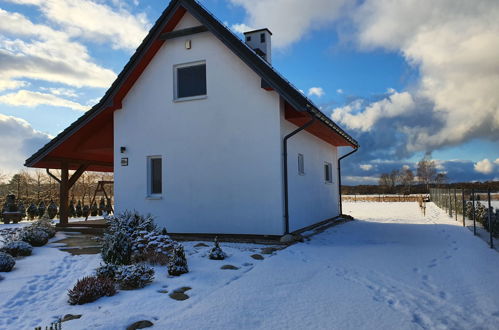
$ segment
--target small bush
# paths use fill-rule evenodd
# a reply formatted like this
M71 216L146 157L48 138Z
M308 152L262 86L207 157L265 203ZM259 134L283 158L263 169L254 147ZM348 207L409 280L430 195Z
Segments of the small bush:
M8 243L1 248L0 247L0 252L4 252L9 254L14 257L24 256L28 256L31 255L32 251L32 247L29 243L22 241L13 241Z
M216 260L224 260L227 256L222 250L220 246L219 245L217 238L215 238L214 243L215 246L212 248L209 254L209 259Z
M79 305L95 301L101 297L106 296L113 296L116 292L115 288L114 283L111 279L104 277L100 277L90 276L79 279L73 288L74 289L68 290L68 295L69 299L68 302L72 305Z
M113 264L102 264L96 269L95 274L98 277L105 277L114 280L116 272L118 268L118 266Z
M165 265L169 262L170 254L173 248L173 242L168 235L158 233L157 231L152 232L142 231L133 242L133 256L132 258L134 262L142 262L146 261L152 264L156 264Z
M121 289L126 290L131 290L135 289L142 288L152 281L154 278L154 269L148 266L144 265L129 265L127 266L120 266L116 271L115 275L115 279Z
M40 228L36 227L29 226L22 229L19 239L23 241L28 243L33 246L41 246L45 245L48 241L49 240L49 236L46 231Z
M176 276L180 276L180 275L188 272L187 260L186 259L183 246L177 243L174 247L172 256L171 257L170 261L167 266L169 275Z
M0 272L10 272L13 268L15 264L15 259L9 254L2 252L0 252Z
M48 218L48 214L41 219L36 221L32 224L29 226L31 227L40 229L46 232L49 238L51 238L55 236L56 232L55 228L52 223L51 219Z
M104 240L101 252L102 259L109 264L123 265L127 265L131 263L132 249L132 243L131 239L128 234L124 229L118 228L115 232L104 234Z

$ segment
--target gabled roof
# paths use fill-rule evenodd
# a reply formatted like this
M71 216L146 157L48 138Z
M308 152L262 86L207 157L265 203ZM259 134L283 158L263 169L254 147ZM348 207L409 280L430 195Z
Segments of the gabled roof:
M324 114L305 96L287 80L280 75L273 67L258 55L202 6L194 0L172 0L114 82L99 102L82 116L24 162L27 167L42 167L38 163L83 127L99 117L109 116L109 112L121 108L121 102L150 61L165 41L160 38L160 34L172 31L185 13L187 11L200 22L265 81L266 85L277 92L294 110L301 112L309 112L321 122L340 136L349 145L356 148L360 145L349 135Z

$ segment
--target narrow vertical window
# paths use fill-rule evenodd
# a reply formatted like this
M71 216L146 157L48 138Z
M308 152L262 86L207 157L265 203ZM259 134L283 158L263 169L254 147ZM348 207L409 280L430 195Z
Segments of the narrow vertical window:
M148 174L149 180L149 195L162 195L162 157L154 157L149 157L149 176Z
M261 43L265 43L265 33L261 33L260 35L260 39Z
M298 154L298 173L299 175L303 175L305 174L304 165L304 158L303 154Z
M325 162L324 165L324 177L325 183L332 183L332 164L327 162Z

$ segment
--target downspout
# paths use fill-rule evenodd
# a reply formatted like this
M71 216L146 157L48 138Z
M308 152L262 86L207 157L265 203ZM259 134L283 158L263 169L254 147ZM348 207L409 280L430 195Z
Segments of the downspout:
M283 165L284 187L284 207L285 229L285 234L289 234L289 208L288 185L288 168L287 149L287 145L288 139L305 129L311 125L315 122L316 118L313 114L307 111L310 115L312 119L303 125L284 137L283 142Z
M342 215L342 198L341 179L341 160L358 151L359 146L356 146L352 151L340 157L337 162L338 162L337 168L338 170L338 182L339 200L339 214Z

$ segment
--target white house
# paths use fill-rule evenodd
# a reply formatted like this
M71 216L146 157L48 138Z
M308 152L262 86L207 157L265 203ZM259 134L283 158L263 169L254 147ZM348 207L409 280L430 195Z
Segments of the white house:
M338 146L349 146L358 149L358 143L328 118L307 98L275 71L271 64L271 31L264 29L245 33L243 42L194 0L173 0L168 6L101 101L68 128L26 161L26 166L61 170L61 221L66 221L67 190L84 170L114 171L115 211L135 210L154 215L158 224L173 233L241 234L256 235L283 235L340 215ZM77 170L70 179L68 170Z

